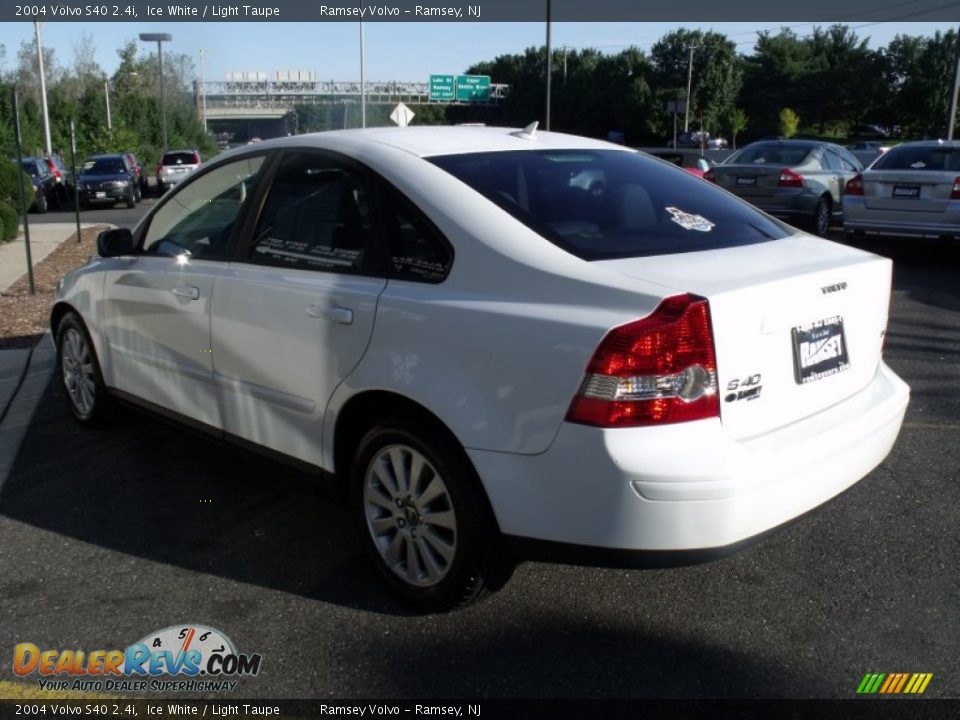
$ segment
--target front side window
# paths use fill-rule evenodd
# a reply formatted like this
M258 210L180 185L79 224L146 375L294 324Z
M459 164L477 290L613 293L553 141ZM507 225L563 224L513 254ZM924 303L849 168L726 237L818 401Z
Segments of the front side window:
M288 153L283 160L270 189L254 234L248 257L252 262L313 270L358 272L362 269L371 234L368 198L364 182L358 171L337 159L318 152L299 151Z
M153 217L145 235L143 246L145 253L163 255L189 255L195 257L216 259L226 257L228 240L234 224L243 207L249 202L256 177L264 161L262 154L227 163L183 186L170 197Z
M785 237L792 233L785 225L685 171L666 165L641 153L609 150L531 150L464 154L434 157L429 159L548 240L586 261L688 252L753 244Z

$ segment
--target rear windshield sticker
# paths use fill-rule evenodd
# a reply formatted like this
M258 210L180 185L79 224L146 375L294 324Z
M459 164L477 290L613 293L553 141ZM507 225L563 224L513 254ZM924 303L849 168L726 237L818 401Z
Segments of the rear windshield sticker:
M687 230L693 230L701 232L709 232L715 227L714 223L699 215L687 213L675 207L666 207L665 210L671 214L671 220L682 227Z

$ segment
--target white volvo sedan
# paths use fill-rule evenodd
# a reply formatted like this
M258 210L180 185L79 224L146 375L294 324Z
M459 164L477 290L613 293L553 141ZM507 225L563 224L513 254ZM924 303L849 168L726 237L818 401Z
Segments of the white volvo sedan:
M107 230L98 240L99 257L64 277L50 319L72 413L83 423L99 423L117 398L160 413L230 441L314 468L344 491L368 554L385 580L402 596L428 610L468 603L506 581L515 558L564 558L599 564L683 564L729 552L832 498L865 476L888 455L903 420L910 390L881 360L891 289L891 261L802 233L668 163L616 145L536 129L473 127L411 127L329 132L266 142L219 156L165 196L134 230Z

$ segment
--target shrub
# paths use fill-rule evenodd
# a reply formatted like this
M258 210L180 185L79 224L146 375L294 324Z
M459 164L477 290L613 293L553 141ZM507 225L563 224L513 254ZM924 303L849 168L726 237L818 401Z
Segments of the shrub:
M14 239L17 235L19 230L20 220L19 214L12 206L5 202L0 201L0 240L7 241Z
M4 202L16 208L20 207L20 191L17 185L17 176L21 177L27 202L32 203L34 191L32 181L27 173L21 170L16 162L9 161L0 157L0 202Z

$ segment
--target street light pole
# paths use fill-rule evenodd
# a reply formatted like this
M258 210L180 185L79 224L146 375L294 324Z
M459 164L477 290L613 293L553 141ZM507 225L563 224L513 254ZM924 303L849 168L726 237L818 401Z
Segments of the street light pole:
M46 153L48 157L52 155L52 147L49 118L43 58L43 53L40 34L42 23L34 21L36 39L42 107L44 122Z
M110 93L109 80L105 78L104 82L106 105L106 115L108 130L112 130L111 106L110 105Z
M162 115L162 131L163 147L165 151L168 145L167 130L166 108L164 97L164 80L162 56L162 42L172 40L172 35L167 33L140 33L139 40L146 42L157 42L158 52L160 92L160 99Z

